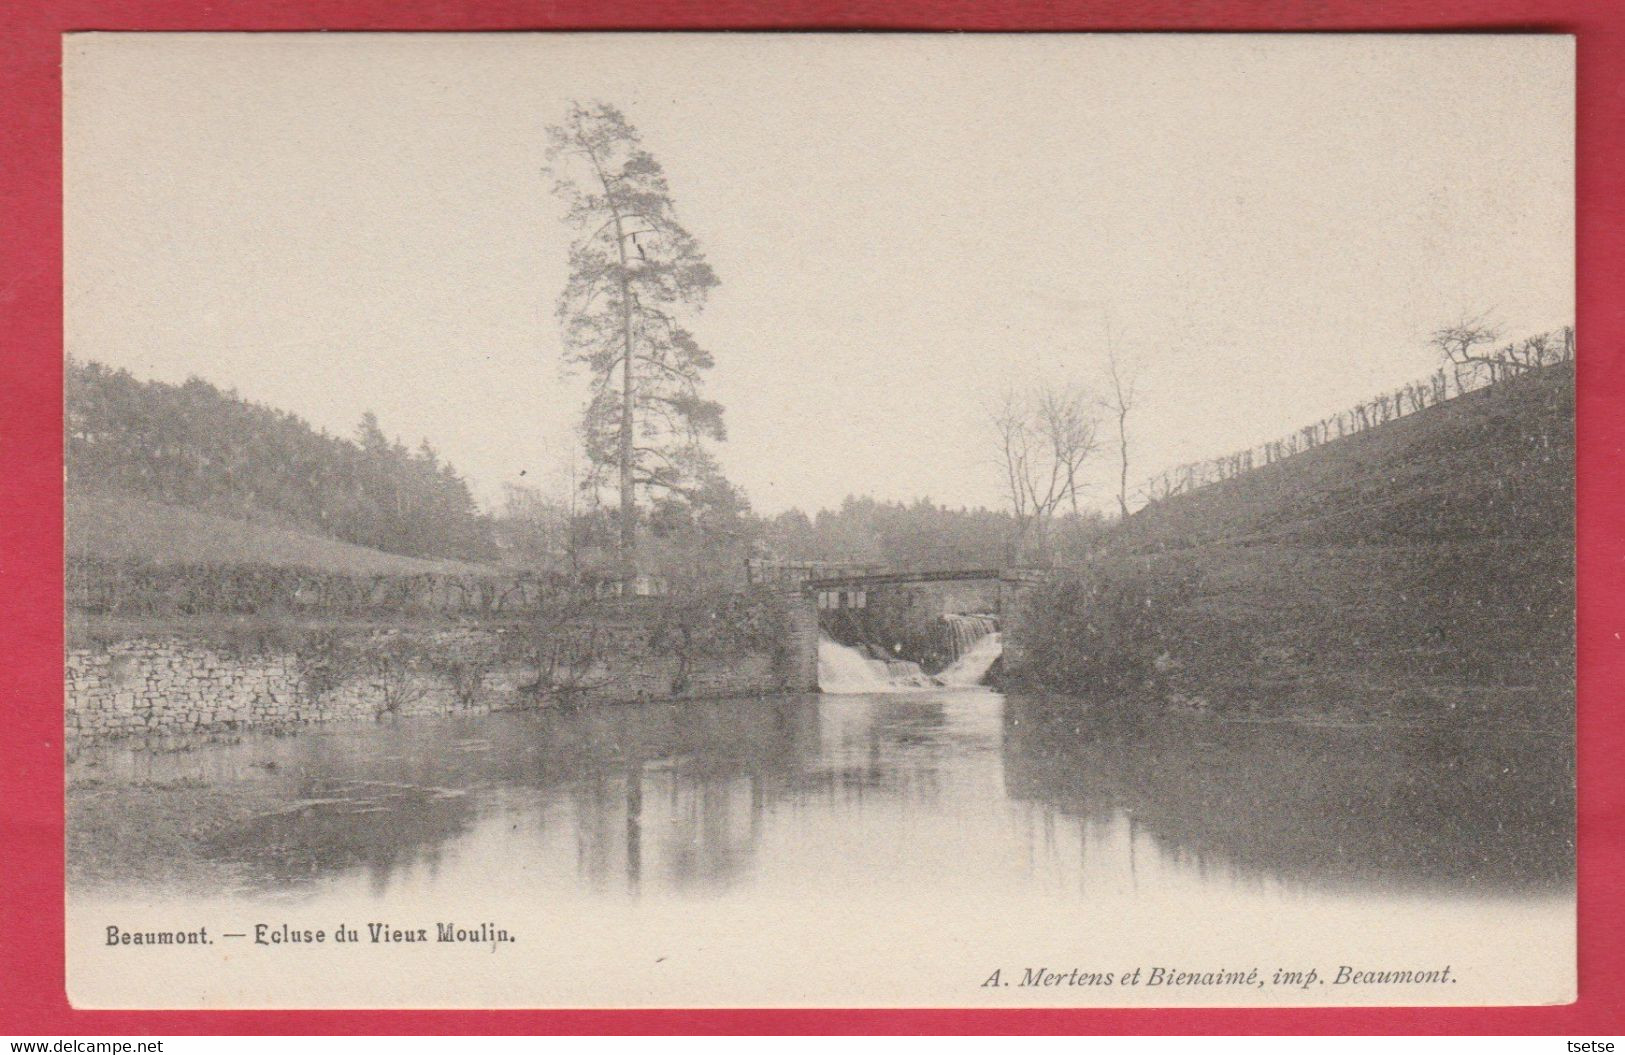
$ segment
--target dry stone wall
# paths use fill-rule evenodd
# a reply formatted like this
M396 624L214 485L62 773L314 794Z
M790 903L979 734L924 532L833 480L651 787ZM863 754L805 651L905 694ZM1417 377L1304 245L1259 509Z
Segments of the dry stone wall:
M356 652L369 658L344 670L333 670L331 658L317 653L278 652L243 655L191 640L139 638L69 651L66 663L66 730L68 737L82 740L245 727L277 727L316 722L374 719L390 714L440 714L520 705L524 700L525 671L482 668L471 685L452 663L435 670L388 645L390 632L365 634ZM418 643L450 649L478 642L471 632Z
M680 698L709 698L813 690L816 676L793 639L780 648L735 651L725 656L692 657L686 662L650 644L650 635L636 622L571 631L599 636L592 661L562 676L556 666L544 671L545 645L516 628L381 629L374 627L313 631L300 643L244 650L192 636L154 632L83 644L68 650L65 670L66 736L75 744L130 736L157 737L242 728L275 728L334 721L371 721L393 716L438 715L580 703L607 703Z

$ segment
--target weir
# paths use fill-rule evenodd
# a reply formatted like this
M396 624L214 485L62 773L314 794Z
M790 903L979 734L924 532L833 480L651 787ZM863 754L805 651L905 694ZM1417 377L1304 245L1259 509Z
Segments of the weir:
M1001 657L1003 650L1002 634L996 630L991 630L976 639L968 649L947 668L936 676L942 684L949 686L969 686L981 684L994 663Z
M996 616L984 614L967 614L946 613L942 617L947 639L948 652L956 662L985 636L998 631L998 621Z
M844 645L821 633L818 642L817 678L819 691L830 694L860 694L904 691L940 687L971 687L981 683L1002 652L1002 639L994 616L946 614L942 617L943 629L952 649L953 661L936 675L927 675L916 661L877 658L860 647Z
M884 662L870 658L858 649L840 644L821 634L818 642L817 687L822 692L830 694L858 694L896 691L900 686L893 685L888 665Z
M840 695L907 692L945 687L972 687L979 684L998 657L1001 649L998 632L989 632L978 639L961 658L936 675L926 675L917 663L904 660L883 660L872 658L859 648L843 645L822 635L818 644L818 690L826 694Z
M792 608L790 652L791 690L833 693L872 693L982 684L996 662L1008 668L1021 651L1009 625L1022 609L1032 587L1044 580L1044 572L1024 569L954 569L913 572L877 571L814 578L809 574L794 581L793 591L799 595ZM923 673L921 662L936 675ZM898 633L900 626L912 629L910 633Z

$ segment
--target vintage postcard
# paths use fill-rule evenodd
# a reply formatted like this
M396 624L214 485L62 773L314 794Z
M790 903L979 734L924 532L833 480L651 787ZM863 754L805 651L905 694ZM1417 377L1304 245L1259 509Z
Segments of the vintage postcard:
M1262 1006L1558 1004L1574 1000L1574 39L1538 35L81 34L65 37L67 971L77 1008Z

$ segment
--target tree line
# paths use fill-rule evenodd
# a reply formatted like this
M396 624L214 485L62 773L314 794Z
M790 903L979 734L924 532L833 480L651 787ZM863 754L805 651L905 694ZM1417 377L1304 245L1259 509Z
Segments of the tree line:
M295 414L248 402L197 377L179 385L144 381L99 363L73 360L68 364L66 433L69 486L76 490L108 490L249 519L267 520L403 555L486 561L575 582L608 582L618 576L622 521L618 507L597 501L592 487L574 479L552 488L510 483L492 514L480 513L463 478L425 442L414 451L387 437L375 415L365 414L352 439L315 429ZM741 579L746 558L852 561L902 568L1001 566L1012 561L1013 520L1006 511L942 506L925 497L908 503L850 496L836 509L757 515L739 489L715 476L637 507L638 545L646 572L680 586L709 588Z
M763 549L786 560L849 562L901 569L1001 567L1011 563L1014 523L1009 513L983 508L952 508L936 504L928 497L909 502L880 501L869 497L848 497L837 510L821 510L811 516L797 508L777 515L763 524Z
M269 519L350 542L409 556L484 560L495 554L491 521L479 512L465 480L425 441L414 451L387 437L372 412L365 414L353 440L318 431L293 414L246 401L196 377L178 385L138 381L129 372L71 359L66 371L66 459L70 489L116 490L163 502L255 519Z
M1017 535L1012 517L1003 510L946 507L926 498L905 502L848 496L838 508L810 512L794 509L772 515L755 514L734 489L711 502L659 505L639 519L641 561L645 572L670 583L674 589L742 585L746 560L847 563L911 570L1007 566L1016 562ZM505 563L580 579L604 581L614 578L618 560L619 516L615 507L589 508L574 506L568 493L549 494L532 486L510 485L495 524ZM1079 551L1104 526L1101 515L1087 510L1058 517L1053 532L1061 552Z

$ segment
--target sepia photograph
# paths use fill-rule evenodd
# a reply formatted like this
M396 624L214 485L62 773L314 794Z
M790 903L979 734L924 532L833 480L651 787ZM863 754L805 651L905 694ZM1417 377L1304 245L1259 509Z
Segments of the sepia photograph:
M82 33L63 37L66 899L67 995L76 1009L1549 1006L1575 1000L1575 38L1534 34Z

